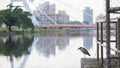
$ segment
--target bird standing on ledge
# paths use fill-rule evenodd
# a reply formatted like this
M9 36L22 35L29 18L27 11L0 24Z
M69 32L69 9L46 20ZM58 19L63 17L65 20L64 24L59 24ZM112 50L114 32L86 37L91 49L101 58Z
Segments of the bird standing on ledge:
M83 53L90 56L89 52L84 48L83 47L79 47L78 50L82 51Z

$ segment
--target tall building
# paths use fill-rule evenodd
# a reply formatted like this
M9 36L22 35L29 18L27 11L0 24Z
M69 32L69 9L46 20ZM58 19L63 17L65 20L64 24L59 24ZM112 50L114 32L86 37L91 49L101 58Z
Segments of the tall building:
M65 11L58 11L58 14L56 14L56 20L57 18L56 22L60 22L67 23L69 22L69 17L66 13Z
M91 25L93 22L93 10L89 8L91 7L85 7L85 9L83 11L83 21L85 22L89 22Z
M50 4L48 1L44 3L40 5L39 4L39 8L38 6L37 9L45 13L50 14L54 14L56 9L55 4Z
M36 10L34 10L34 12L32 13L34 13L36 18L41 24L48 23L53 23L53 21L57 22L57 23L61 22L64 23L68 23L69 21L69 15L67 15L65 11L61 10L57 12L59 13L56 13L56 8L55 4L51 4L48 2L46 2L38 6Z

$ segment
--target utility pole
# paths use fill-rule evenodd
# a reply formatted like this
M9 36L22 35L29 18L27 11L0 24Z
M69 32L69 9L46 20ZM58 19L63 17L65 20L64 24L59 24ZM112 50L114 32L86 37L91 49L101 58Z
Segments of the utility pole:
M110 0L106 0L106 41L107 49L106 50L107 54L106 52L107 56L106 68L111 68L111 65L110 54L111 56L110 51Z

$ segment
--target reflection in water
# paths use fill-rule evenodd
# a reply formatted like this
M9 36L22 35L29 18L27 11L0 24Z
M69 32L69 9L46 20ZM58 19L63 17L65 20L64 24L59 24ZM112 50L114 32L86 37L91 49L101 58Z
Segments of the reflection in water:
M89 36L90 37L84 37L83 39L84 43L84 47L87 49L91 49L89 48L92 47L93 43L93 37Z
M33 40L26 37L22 35L22 37L14 35L9 35L9 36L4 38L3 41L0 39L0 54L4 55L9 57L11 64L11 68L14 68L14 57L17 58L18 58L25 54L30 54L30 51L29 53L28 49L31 45L31 43Z
M62 38L52 37L48 37L38 36L40 37L35 37L35 42L37 39L36 46L36 50L40 53L38 54L42 53L44 56L49 57L51 55L55 55L56 53L56 47L57 45L60 50L64 50L65 49L68 44L69 46L69 38Z
M2 40L0 40L1 41L0 46L0 54L7 56L14 55L14 57L18 58L19 57L20 57L24 54L28 54L29 53L27 49L30 47L33 40L23 36L22 37L9 35L9 36L5 38L7 39L2 42ZM26 44L26 42L27 42L27 43Z
M84 35L84 37L81 35L76 37L72 36L62 36L64 37L58 36L34 36L36 37L29 36L19 35L21 36L15 35L9 35L11 36L4 37L0 37L0 52L1 56L0 57L3 57L3 55L9 57L9 61L11 62L11 67L12 68L16 67L19 68L80 68L80 57L82 57L81 53L77 50L78 47L83 46L88 50L92 47L93 43L93 35L92 37L87 35ZM21 60L16 60L15 58L19 58ZM45 59L47 56L47 60L45 60ZM37 55L35 54L39 54L39 56ZM6 67L6 68L10 68L10 67ZM0 62L1 65L5 65L3 64L1 64ZM86 45L90 44L89 45L89 46ZM9 65L9 63L6 64ZM40 56L43 55L42 57ZM44 57L45 57L44 59L43 58ZM7 60L6 62L8 62ZM54 56L51 56L52 55Z

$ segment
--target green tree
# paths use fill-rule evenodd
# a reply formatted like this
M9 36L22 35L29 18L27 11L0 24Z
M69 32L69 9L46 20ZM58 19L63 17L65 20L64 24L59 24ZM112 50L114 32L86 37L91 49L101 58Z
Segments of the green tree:
M87 25L90 24L88 21L83 21L83 23Z
M57 24L64 24L64 22L57 22Z
M0 21L5 23L7 26L9 31L12 31L11 27L14 26L19 26L19 28L22 24L23 28L33 27L32 28L35 26L32 24L32 22L30 18L31 15L30 12L22 11L24 10L20 8L20 6L13 7L11 4L7 6L8 8L9 9L1 10L0 13L0 17L1 15L2 19L0 19Z
M68 23L73 24L83 24L81 22L77 21L71 21Z

